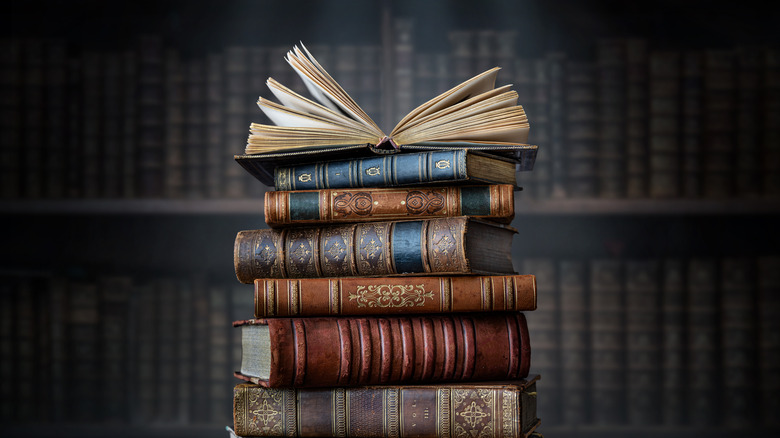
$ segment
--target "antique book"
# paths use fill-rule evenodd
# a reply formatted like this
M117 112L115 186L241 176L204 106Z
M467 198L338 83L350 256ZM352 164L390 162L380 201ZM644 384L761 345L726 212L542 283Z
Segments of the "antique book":
M531 351L526 320L523 314L517 312L401 316L272 318L235 321L233 325L242 332L242 360L236 377L270 387L315 387L384 384L454 382L474 382L524 378L528 375Z
M591 380L588 317L590 313L588 306L588 295L589 291L587 278L586 261L573 259L558 260L558 285L560 297L559 326L560 333L561 391L561 414L563 424L576 425L587 423L592 417L590 411Z
M686 399L685 395L686 353L685 336L686 314L685 261L681 259L667 259L662 262L661 273L661 332L662 380L661 397L663 401L661 416L662 424L669 426L678 426L684 424Z
M419 277L415 276L362 278L341 277L314 279L255 279L254 314L255 318L294 316L365 315L386 315L393 314L508 311L530 311L536 309L536 284L534 275L515 275L511 276L461 276Z
M398 188L377 188L344 190L330 189L299 191L269 191L265 193L264 211L266 223L272 227L289 225L322 224L344 222L360 222L384 220L421 219L440 217L465 216L490 220L502 223L510 223L514 217L514 197L512 185L487 185L483 186L458 186Z
M762 256L757 261L757 308L756 321L758 342L758 368L757 372L759 377L758 396L760 407L759 413L761 424L767 427L776 428L780 427L780 418L777 414L780 410L780 381L777 377L780 373L780 361L776 360L780 352L780 308L780 256Z
M490 143L519 144L525 143L529 128L528 122L522 106L517 105L517 94L507 86L495 88L495 81L499 68L495 67L460 84L421 105L407 114L389 134L385 134L319 63L303 45L287 52L285 59L302 80L317 102L305 98L272 78L267 81L268 86L280 104L261 97L257 101L258 106L275 125L251 124L246 154L352 144L370 144L397 149L399 145L433 141L482 141Z
M597 45L597 90L599 137L598 151L599 155L598 168L598 183L599 197L606 198L620 198L625 196L626 185L625 165L626 157L625 153L626 101L627 90L626 71L626 45L624 39L616 38L600 39Z
M232 436L310 436L325 437L356 436L421 437L456 436L527 437L541 424L536 412L537 396L536 383L540 377L536 375L523 380L487 383L437 385L340 387L316 389L276 389L245 383L238 384L234 389L233 412L235 433L231 430Z
M687 50L681 56L681 78L680 97L681 101L680 116L680 125L681 171L681 197L693 198L701 196L702 191L701 186L702 179L701 158L704 154L704 146L702 142L702 103L703 87L702 54L701 50Z
M417 151L413 153L366 156L347 156L342 159L304 163L274 160L259 162L251 156L241 156L235 157L239 164L262 182L274 186L276 190L303 190L335 188L387 187L430 184L461 183L516 184L516 161L510 158L496 156L473 150L468 150L451 147L432 146L427 144L407 146L407 149Z
M565 146L564 157L566 169L566 193L568 197L583 198L592 198L598 196L598 172L599 164L602 158L599 154L599 131L597 89L595 62L567 59L564 84L565 90L565 132L564 136Z
M137 126L137 142L136 157L137 174L136 183L138 187L136 193L139 197L159 197L163 195L164 182L165 130L165 100L163 84L165 75L164 70L164 44L161 37L153 35L139 37L137 45L137 69L138 73L137 92L138 97L136 112L138 117ZM84 174L88 176L95 170L88 167ZM85 196L89 196L90 186L86 186ZM87 144L90 138L85 138ZM91 180L86 180L91 184Z
M680 111L681 107L680 90L680 52L676 50L652 51L649 56L649 129L648 133L649 183L649 196L655 198L666 198L680 196L680 129L679 125L681 120Z
M625 127L626 141L626 197L631 198L642 198L648 196L648 120L649 116L648 41L640 38L631 38L626 41L626 123Z
M513 228L462 217L424 220L372 222L331 226L292 228L278 230L268 229L240 231L236 237L234 247L234 267L238 281L251 284L256 278L291 278L357 276L382 276L411 273L432 274L514 274L511 256L512 237L517 231Z
M702 133L703 144L706 148L706 153L701 157L702 169L702 196L710 198L727 198L735 195L735 181L736 161L741 161L742 149L737 149L737 76L736 52L732 49L713 49L704 51L703 56Z

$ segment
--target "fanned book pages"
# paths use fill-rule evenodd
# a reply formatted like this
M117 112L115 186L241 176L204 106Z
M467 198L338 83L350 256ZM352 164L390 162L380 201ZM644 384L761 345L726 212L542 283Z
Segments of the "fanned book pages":
M321 160L327 158L355 157L369 153L384 153L444 149L471 149L513 158L520 166L520 170L531 170L536 153L536 146L526 144L530 125L522 106L517 104L518 94L508 86L495 87L499 67L492 68L435 97L409 112L389 133L385 133L320 64L302 44L288 52L285 59L302 80L314 100L301 96L272 78L267 79L267 84L278 103L261 97L257 101L258 106L275 125L252 123L244 155L237 155L236 160L252 174L267 184L267 168L257 169L257 161L274 166L294 158L296 162Z

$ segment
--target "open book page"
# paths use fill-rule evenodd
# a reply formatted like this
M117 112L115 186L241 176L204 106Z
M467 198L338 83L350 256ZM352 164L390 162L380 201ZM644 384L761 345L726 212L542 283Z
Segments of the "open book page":
M456 141L489 140L517 143L526 143L529 130L526 116L522 108L518 106L510 106L472 114L465 117L458 117L421 125L405 134L399 142L406 144L428 141L432 139L439 141Z
M281 151L281 150L353 144L366 144L376 140L374 136L362 136L353 132L346 133L341 130L314 128L292 127L275 126L252 123L250 127L250 133L245 151L246 154L252 154Z
M286 60L306 84L307 88L317 100L325 106L336 111L341 110L350 117L363 123L369 127L381 131L373 121L343 89L319 64L313 56L307 50L305 55L297 46L288 53Z
M416 108L401 120L392 131L390 135L392 137L399 131L404 129L405 125L416 119L436 112L444 108L455 104L470 97L481 94L495 88L495 83L498 71L501 67L495 67L464 82L441 94Z

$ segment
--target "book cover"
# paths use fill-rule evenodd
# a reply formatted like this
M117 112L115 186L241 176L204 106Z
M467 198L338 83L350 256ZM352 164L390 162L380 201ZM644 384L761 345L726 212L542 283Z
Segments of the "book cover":
M273 318L233 322L242 333L242 358L237 377L270 387L318 387L381 384L452 382L472 382L521 379L528 375L531 351L528 330L524 314L516 312L498 313L404 316Z
M527 379L504 383L458 384L439 385L342 387L318 389L276 389L243 383L235 386L233 394L233 416L235 433L240 436L390 436L403 437L486 436L512 438L528 437L541 424L536 412L537 398L536 383L540 377L532 376Z
M457 186L401 188L337 189L287 191L270 191L265 194L264 210L266 223L272 227L295 225L413 219L423 219L441 217L468 216L508 224L514 217L514 194L512 185L491 185L489 186Z
M666 425L678 426L685 423L686 389L686 312L686 268L684 259L664 259L661 266L661 317L662 329L661 333L662 363L662 395L661 421Z
M234 267L238 281L251 284L256 278L296 278L358 276L383 276L413 273L430 274L514 274L511 258L511 244L515 229L463 217L424 220L372 222L331 226L294 228L278 230L266 229L241 231L237 234L234 246Z
M381 315L427 313L514 311L528 311L536 309L536 284L534 275L515 275L511 276L455 276L427 277L405 276L390 278L352 278L346 277L311 279L255 279L254 284L254 317L259 318L272 317L350 315Z
M583 260L560 260L558 264L558 285L560 292L560 327L561 399L562 423L571 426L587 423L591 417L590 392L591 373L590 368L590 339L588 330L589 322L588 318L589 310L587 268Z

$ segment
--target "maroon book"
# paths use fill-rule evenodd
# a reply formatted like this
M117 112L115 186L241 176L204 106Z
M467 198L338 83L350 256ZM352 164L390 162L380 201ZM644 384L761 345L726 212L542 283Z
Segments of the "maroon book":
M530 360L529 336L525 316L517 312L374 317L329 317L257 319L233 322L242 329L242 362L237 377L268 387L316 387L384 384L486 381L521 379L528 375Z

